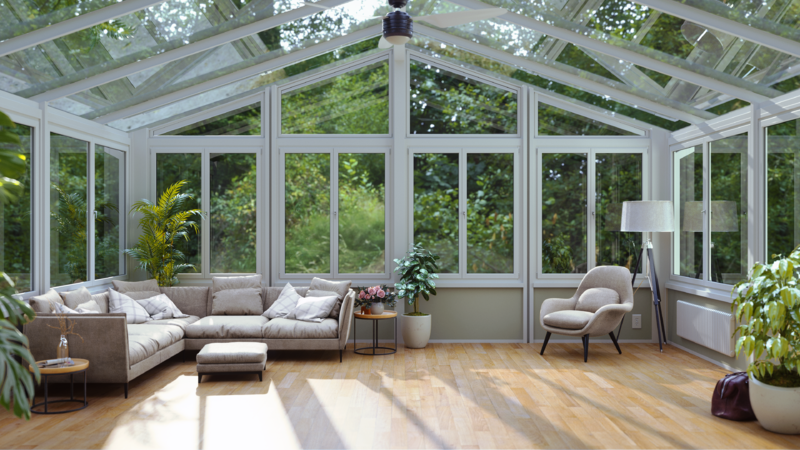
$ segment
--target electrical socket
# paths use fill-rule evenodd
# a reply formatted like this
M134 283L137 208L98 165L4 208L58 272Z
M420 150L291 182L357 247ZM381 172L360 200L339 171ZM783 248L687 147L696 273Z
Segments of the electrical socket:
M632 317L632 328L635 329L641 329L642 327L642 318L641 314L633 314Z

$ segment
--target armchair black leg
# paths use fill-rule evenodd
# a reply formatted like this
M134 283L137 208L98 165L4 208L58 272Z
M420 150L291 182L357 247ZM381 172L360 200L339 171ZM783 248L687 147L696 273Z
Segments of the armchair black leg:
M609 334L615 346L619 353L620 354L621 354L621 350L616 337L615 336L613 331L609 333Z
M589 339L589 335L587 334L582 337L584 348L584 362L588 362L588 357Z
M543 345L540 352L540 355L544 355L543 354L550 338L551 334L551 332L547 332Z

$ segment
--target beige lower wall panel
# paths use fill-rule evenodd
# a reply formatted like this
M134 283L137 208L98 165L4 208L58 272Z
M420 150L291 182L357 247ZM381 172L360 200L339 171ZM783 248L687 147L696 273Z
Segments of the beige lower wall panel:
M621 340L651 340L651 311L653 306L651 292L649 289L641 288L635 293L634 300L634 307L631 313L626 314L624 321L623 328L619 338ZM577 290L574 288L534 288L533 292L534 310L534 340L543 340L546 335L546 331L541 327L539 313L543 302L547 299L552 298L571 298ZM642 329L633 329L631 314L642 314ZM566 336L552 335L550 339L569 340L573 340L580 343L580 338ZM611 342L610 338L606 337L605 338L595 337L591 341L604 341Z
M742 370L746 370L748 364L745 356L741 354L740 358L730 357L688 340L682 338L677 335L677 323L675 319L676 314L671 314L667 332L670 341L674 343L713 360L720 362L728 366ZM731 303L723 302L670 289L667 289L667 299L671 311L676 311L677 301L682 301L690 303L723 312L731 313Z

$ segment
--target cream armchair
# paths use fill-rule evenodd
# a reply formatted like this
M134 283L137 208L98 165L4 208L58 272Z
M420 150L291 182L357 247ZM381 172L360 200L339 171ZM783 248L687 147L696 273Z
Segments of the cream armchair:
M626 314L633 309L633 295L630 270L624 267L614 266L599 266L588 272L581 282L575 295L568 299L548 299L543 302L540 312L540 323L547 332L540 354L544 354L545 349L552 333L571 336L581 336L584 348L584 362L588 360L589 337L608 334L621 355L621 350L613 331L621 322Z

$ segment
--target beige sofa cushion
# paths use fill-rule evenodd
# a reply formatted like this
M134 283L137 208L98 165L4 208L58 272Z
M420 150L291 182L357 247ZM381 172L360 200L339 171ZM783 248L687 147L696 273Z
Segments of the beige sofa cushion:
M261 283L262 275L258 274L253 275L230 277L212 277L212 283L213 291L214 293L225 290L251 288L255 288L261 291Z
M185 332L185 328L189 325L198 321L200 318L196 316L190 316L183 318L176 318L155 320L149 321L142 325L170 325L179 327L183 331Z
M104 292L97 294L92 295L92 298L96 301L100 308L100 313L108 313L108 309L109 297L108 291L104 291Z
M208 297L210 289L207 287L188 287L165 287L161 288L161 292L165 294L179 309L182 313L192 316L204 317L208 315L207 308Z
M184 332L180 327L164 324L160 325L140 324L130 324L127 326L128 332L129 352L130 362L131 366L147 358L177 342L184 337Z
M265 317L258 315L256 316L209 316L201 318L200 320L186 327L186 337L194 339L226 339L249 338L262 338L262 326L268 321Z
M124 293L138 291L153 291L157 292L161 290L160 289L156 280L151 278L150 280L133 282L124 281L112 280L112 284L115 290L121 293Z
M135 300L142 300L150 298L161 295L160 289L159 291L129 291L124 294Z
M543 323L548 326L572 330L578 330L583 329L594 315L593 313L584 311L565 310L567 311L559 311L548 314L543 317Z
M212 315L261 315L263 306L260 287L257 288L252 287L246 288L227 289L218 291L213 294L212 305Z
M76 310L82 304L88 303L92 300L92 296L86 287L82 287L78 289L73 291L63 292L60 293L64 304L71 309ZM98 310L99 313L99 307Z
M319 323L299 321L291 319L279 318L271 320L262 326L263 337L269 339L334 339L338 338L338 331L339 325L337 320L328 318Z
M229 364L264 363L267 358L267 344L255 342L237 342L235 343L213 343L205 345L197 355L196 360L198 364Z
M29 298L29 304L36 313L52 313L54 310L54 304L65 304L59 293L51 288L45 294Z
M347 294L351 286L352 282L348 280L346 281L336 282L314 277L309 287L309 291L315 290L337 292L338 300L331 311L329 317L338 319L343 299Z
M576 305L575 310L580 311L584 311L594 313L602 307L611 304L619 304L620 300L619 294L614 290L606 288L590 288L583 292L580 296Z

